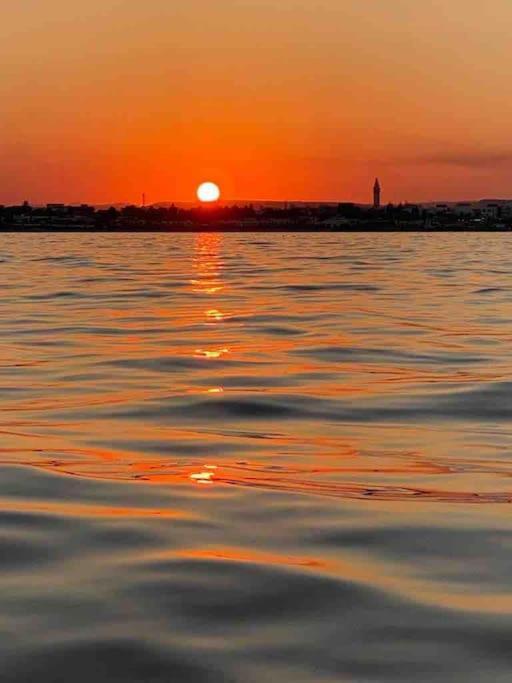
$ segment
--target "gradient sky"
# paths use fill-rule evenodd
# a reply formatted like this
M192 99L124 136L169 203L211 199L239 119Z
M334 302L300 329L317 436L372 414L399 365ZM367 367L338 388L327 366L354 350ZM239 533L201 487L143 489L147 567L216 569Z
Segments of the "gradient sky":
M195 0L17 0L3 7L0 34L2 73L0 80L0 201L138 202L144 190L149 201L193 199L196 186L204 179L219 181L227 198L369 201L374 176L381 176L385 201L512 197L512 90L510 86L512 3L506 0Z

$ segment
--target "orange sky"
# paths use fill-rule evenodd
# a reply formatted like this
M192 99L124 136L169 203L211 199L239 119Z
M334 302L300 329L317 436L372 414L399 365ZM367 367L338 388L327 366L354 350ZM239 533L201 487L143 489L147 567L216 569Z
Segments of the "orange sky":
M428 0L215 0L74 0L18 0L3 9L0 31L0 57L2 62L0 128L0 201L138 202L144 190L149 201L193 199L197 184L206 178L220 182L226 197L256 199L312 199L368 201L375 174L381 177L386 201L512 196L512 92L510 85L512 3L508 0Z

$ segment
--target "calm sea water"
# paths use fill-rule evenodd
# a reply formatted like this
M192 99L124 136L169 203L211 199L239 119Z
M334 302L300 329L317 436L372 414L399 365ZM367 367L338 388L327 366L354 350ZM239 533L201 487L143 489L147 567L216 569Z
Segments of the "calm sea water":
M2 683L170 683L292 683L451 681L510 681L512 674L512 237L507 235L286 235L2 235L0 250L0 651Z

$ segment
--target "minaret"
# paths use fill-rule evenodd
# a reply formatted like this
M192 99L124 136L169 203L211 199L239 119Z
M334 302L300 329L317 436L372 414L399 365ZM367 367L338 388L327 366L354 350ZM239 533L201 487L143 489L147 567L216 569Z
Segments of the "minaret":
M380 209L381 205L381 188L380 183L378 178L376 178L373 190L374 201L373 206L374 209Z

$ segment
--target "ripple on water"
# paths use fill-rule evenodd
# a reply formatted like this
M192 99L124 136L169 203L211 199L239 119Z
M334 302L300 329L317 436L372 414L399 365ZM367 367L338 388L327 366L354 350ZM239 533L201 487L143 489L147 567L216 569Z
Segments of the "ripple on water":
M508 235L331 235L267 235L37 235L4 235L1 260L0 368L4 399L0 408L0 652L3 683L68 680L131 683L168 681L255 683L280 680L297 683L447 681L509 681L511 664L512 590L510 583L512 438Z

